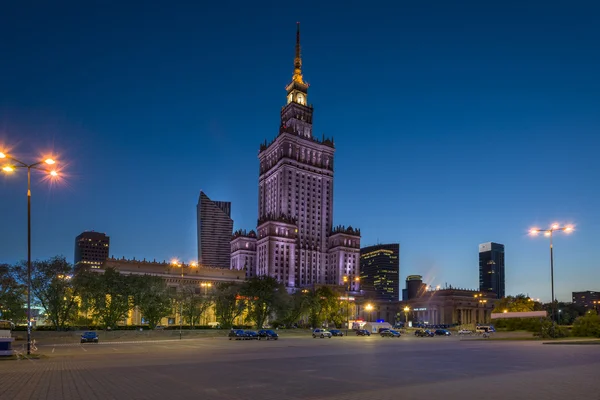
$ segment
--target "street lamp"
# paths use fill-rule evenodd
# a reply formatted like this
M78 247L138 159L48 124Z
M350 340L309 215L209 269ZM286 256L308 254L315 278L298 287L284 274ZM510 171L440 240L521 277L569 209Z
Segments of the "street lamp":
M213 285L210 282L206 283L208 282L204 282L199 285L202 287L204 287L204 292L205 298L207 295L207 289Z
M373 309L373 305L369 304L368 303L365 307L365 310L369 312L369 322L371 322L371 312Z
M405 314L405 324L406 326L404 327L408 327L408 314L410 310L411 309L407 306L405 306L403 310Z
M351 287L351 281L348 276L344 276L343 278L343 282L345 283L346 292L347 310L347 317L346 332L346 336L348 335L349 323L349 302L350 304L349 294ZM355 277L354 281L359 283L360 279L359 277Z
M556 231L562 231L566 233L570 233L574 230L574 226L565 226L561 227L558 223L553 223L550 229L541 229L533 228L528 232L533 236L537 235L538 233L542 233L550 239L550 255L551 277L551 293L552 297L551 300L552 320L554 325L556 319L555 316L556 312L555 311L556 306L555 302L554 287L553 248L553 233Z
M50 158L31 164L25 163L0 151L0 160L5 160L9 162L1 168L6 173L12 173L18 168L23 168L27 169L27 239L28 243L27 267L27 354L31 355L31 170L34 169L47 173L53 178L58 177L58 172L54 169L45 168L44 165L53 165L56 163L54 159Z
M180 319L179 317L180 322L179 331L180 341L182 338L182 325L183 303L183 299L180 297L179 303L180 307L179 314ZM181 278L185 277L184 276L183 264L178 261L177 259L173 259L170 264L174 267L180 267L181 269ZM183 281L182 279L181 286L181 291L180 296L182 296L183 294Z

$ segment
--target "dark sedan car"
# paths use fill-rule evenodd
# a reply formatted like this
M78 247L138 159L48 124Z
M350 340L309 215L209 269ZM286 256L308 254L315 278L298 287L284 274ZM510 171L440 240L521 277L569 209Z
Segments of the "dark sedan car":
M356 330L356 335L359 336L370 336L371 334L368 330L364 329L358 329L360 330Z
M246 339L246 336L244 331L239 329L233 329L228 333L229 340L235 339L236 340L241 340Z
M279 336L277 333L272 330L264 330L264 329L258 331L259 340L264 338L264 339L268 340L270 339L277 340Z
M344 333L340 330L336 329L332 329L331 331L330 329L330 334L331 332L332 336L338 336L343 337L344 335Z
M434 335L434 333L429 330L425 330L419 329L415 331L415 336L422 337L433 337Z
M395 330L387 329L384 330L380 332L381 337L399 337L401 336L399 332Z
M436 336L450 336L451 334L452 333L445 329L438 329L434 332Z
M87 343L89 342L98 343L99 339L98 334L95 332L84 332L81 336L81 343Z

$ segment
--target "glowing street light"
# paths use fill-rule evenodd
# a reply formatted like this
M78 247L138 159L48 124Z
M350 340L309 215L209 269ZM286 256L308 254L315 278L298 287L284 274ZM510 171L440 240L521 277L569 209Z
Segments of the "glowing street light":
M32 169L44 172L54 178L58 176L57 170L49 170L44 167L43 164L51 165L55 164L54 159L50 158L30 164L25 163L15 158L4 152L0 152L0 159L9 161L10 163L3 166L2 169L5 173L12 173L18 168L22 168L27 169L27 253L28 251L27 258L27 354L31 355L31 171Z
M536 228L530 229L529 233L533 236L535 236L539 233L543 233L545 236L550 238L550 256L551 278L551 286L552 320L554 325L556 319L555 316L556 301L554 293L554 277L553 244L552 238L555 231L562 231L566 233L570 233L574 231L573 225L561 226L557 223L553 223L549 229L540 229Z
M349 323L349 307L350 299L349 294L351 287L351 281L349 277L347 276L343 276L343 281L345 285L346 292L347 310L347 321L346 332L346 336L348 335ZM353 281L359 283L360 279L359 277L355 277Z
M407 306L406 305L403 309L403 310L405 314L405 328L408 327L408 313L410 312L410 308Z
M371 305L370 303L365 306L365 310L369 312L369 321L371 321L371 312L374 308L372 304Z

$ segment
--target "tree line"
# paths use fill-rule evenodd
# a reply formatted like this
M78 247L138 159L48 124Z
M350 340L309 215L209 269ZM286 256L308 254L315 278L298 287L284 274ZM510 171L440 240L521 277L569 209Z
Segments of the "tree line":
M124 324L132 310L137 309L149 327L153 329L166 317L180 315L186 325L193 328L199 325L202 316L211 308L217 321L222 328L231 328L241 316L246 324L261 328L267 324L274 326L296 326L317 327L325 323L342 327L347 317L347 302L340 299L340 294L327 287L321 287L314 290L304 290L291 294L272 277L265 276L252 278L240 284L231 282L217 283L210 292L201 290L197 282L170 287L159 276L122 274L113 268L108 268L102 273L83 269L78 271L61 256L32 263L31 284L32 304L44 310L46 321L59 331L74 326L96 326L115 329ZM0 319L7 319L19 324L26 324L27 266L24 261L13 265L0 265Z

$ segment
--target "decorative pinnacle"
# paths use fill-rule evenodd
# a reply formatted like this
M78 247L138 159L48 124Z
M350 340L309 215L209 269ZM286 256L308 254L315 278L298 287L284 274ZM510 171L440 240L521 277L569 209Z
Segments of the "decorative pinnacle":
M297 22L296 48L294 64L294 70L293 81L303 84L306 84L303 82L302 71L301 49L300 42L300 24L301 23Z

